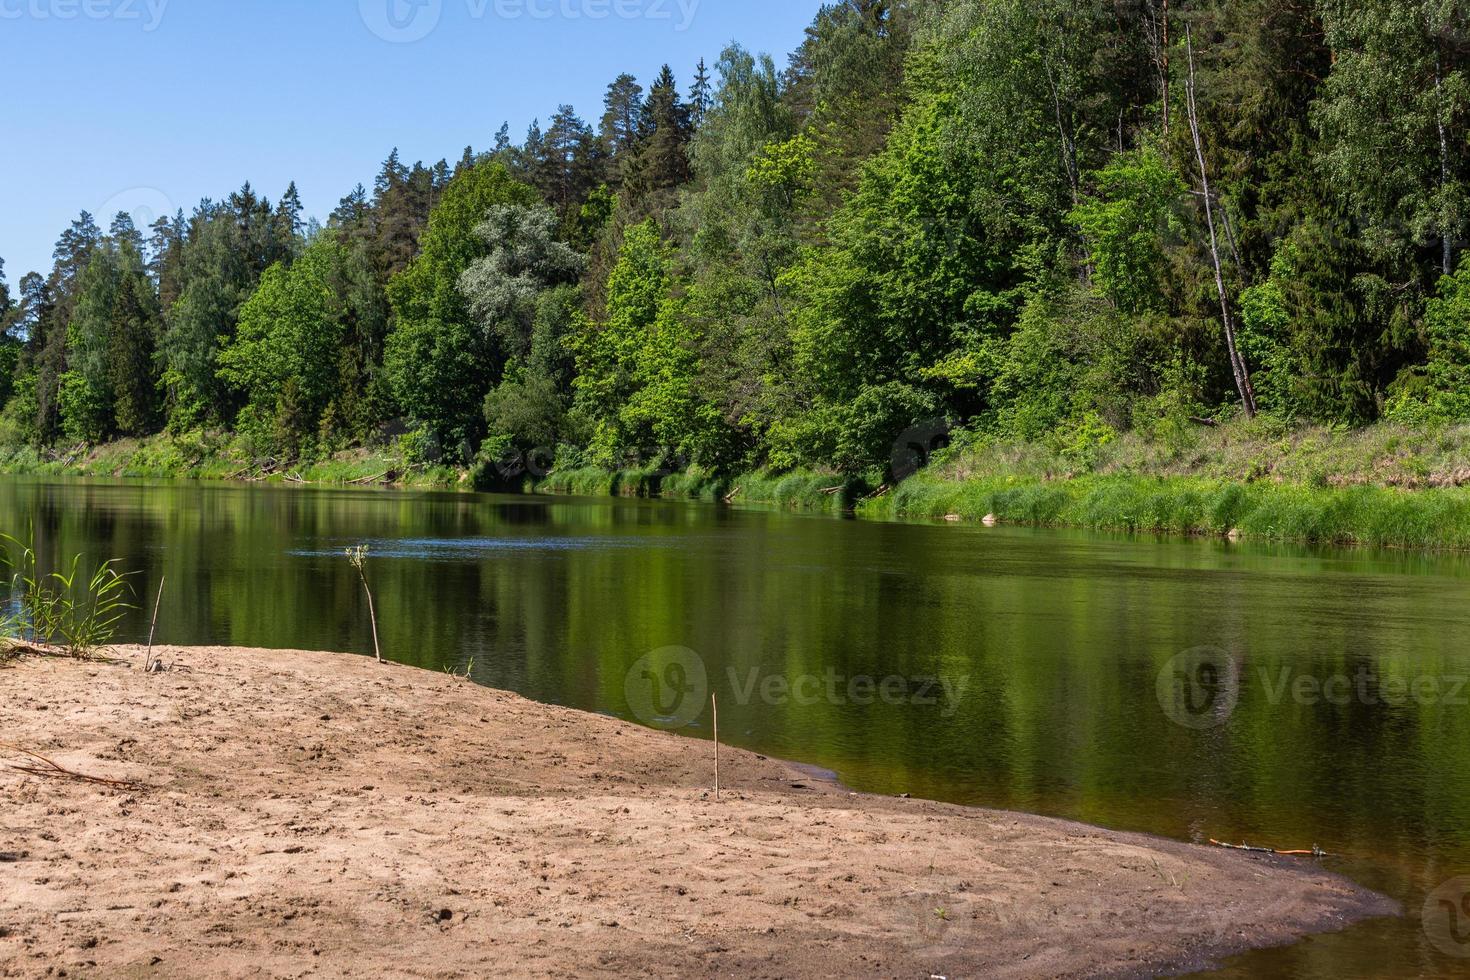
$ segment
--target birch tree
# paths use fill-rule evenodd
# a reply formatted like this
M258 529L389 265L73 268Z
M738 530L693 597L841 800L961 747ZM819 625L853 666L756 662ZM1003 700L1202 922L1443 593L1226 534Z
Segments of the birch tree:
M1470 78L1465 74L1470 52L1465 30L1470 20L1470 2L1456 0L1321 0L1320 12L1334 63L1317 106L1317 121L1325 141L1322 158L1339 191L1363 212L1379 245L1438 246L1440 271L1450 276L1470 217L1464 185L1470 174L1470 149L1463 134L1470 111Z

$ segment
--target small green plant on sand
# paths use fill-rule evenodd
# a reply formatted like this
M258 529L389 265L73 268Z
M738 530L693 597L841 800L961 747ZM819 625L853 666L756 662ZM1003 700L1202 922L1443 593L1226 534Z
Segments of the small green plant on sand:
M9 572L9 599L0 618L0 635L10 648L24 647L53 651L81 659L95 659L113 639L118 624L131 606L128 600L133 591L126 575L117 571L115 560L101 563L89 576L84 572L78 555L63 570L43 571L35 549L8 535L2 535L3 551L0 560Z
M376 660L381 663L383 659L379 642L373 596L366 577L366 567L369 550L365 544L345 550L350 563L357 572L366 592L372 628L375 653Z

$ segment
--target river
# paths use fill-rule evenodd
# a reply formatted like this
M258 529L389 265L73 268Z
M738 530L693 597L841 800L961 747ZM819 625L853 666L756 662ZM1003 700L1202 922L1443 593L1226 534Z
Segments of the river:
M1406 915L1230 961L1216 976L1391 977L1470 975L1470 878L1470 803L1470 558L1025 530L866 522L685 503L12 478L0 482L0 529L35 542L44 557L118 558L138 594L119 639L142 641L161 575L167 576L158 627L160 642L372 652L367 601L343 550L365 543L385 656L410 664L470 673L476 681L541 700L709 737L708 694L718 698L722 741L832 770L854 789L1029 811L1198 842L1217 840L1330 851L1325 865L1403 902Z

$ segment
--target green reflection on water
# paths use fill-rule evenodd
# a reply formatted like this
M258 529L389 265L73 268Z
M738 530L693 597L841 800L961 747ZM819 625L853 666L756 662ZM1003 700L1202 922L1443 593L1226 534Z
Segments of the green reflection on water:
M1464 557L1309 550L1074 534L856 522L681 504L158 484L7 480L0 484L0 530L34 530L42 556L121 557L149 606L160 575L169 576L160 619L160 642L371 651L366 602L342 549L367 542L385 654L432 670L474 664L475 680L541 700L653 722L673 715L687 734L706 735L707 711L677 711L676 698L718 694L725 740L832 769L855 788L1033 811L1197 841L1212 837L1296 848L1318 844L1341 856L1329 865L1402 900L1411 914L1230 963L1229 976L1465 976L1470 960L1441 955L1421 930L1417 913L1430 889L1470 868L1470 686L1454 689L1470 672L1470 564ZM1196 727L1174 723L1159 696L1159 676L1179 653L1204 645L1222 651L1234 710ZM629 670L655 648L692 650L705 685L684 665L656 664L664 716L629 703ZM1315 696L1311 686L1341 676L1354 685L1348 698ZM125 639L140 640L148 628L141 610L128 620ZM1380 696L1401 680L1409 697Z

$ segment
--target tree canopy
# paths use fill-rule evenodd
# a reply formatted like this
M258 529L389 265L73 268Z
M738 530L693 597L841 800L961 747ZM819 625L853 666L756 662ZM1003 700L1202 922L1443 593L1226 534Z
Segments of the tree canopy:
M465 464L542 451L568 463L830 470L886 478L895 440L916 426L971 429L1064 445L1255 409L1285 421L1359 426L1385 417L1426 425L1470 420L1470 269L1462 249L1470 228L1470 8L1460 0L1230 0L841 0L825 5L786 61L731 44L683 80L671 69L613 78L591 123L549 92L547 114L516 144L503 126L486 149L410 166L393 149L372 181L351 189L322 226L306 218L294 183L273 203L248 185L140 229L126 216L79 215L57 242L50 271L0 281L0 439L44 446L206 428L233 429L261 454L308 457L409 432L415 453Z

